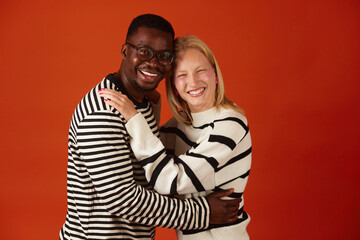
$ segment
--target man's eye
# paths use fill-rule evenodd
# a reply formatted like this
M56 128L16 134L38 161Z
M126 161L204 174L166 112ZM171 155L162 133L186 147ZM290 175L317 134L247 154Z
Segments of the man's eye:
M169 52L162 52L160 55L160 57L166 59L171 58L171 53Z
M151 54L151 50L150 49L142 48L140 49L139 50L139 54L144 55L150 55Z

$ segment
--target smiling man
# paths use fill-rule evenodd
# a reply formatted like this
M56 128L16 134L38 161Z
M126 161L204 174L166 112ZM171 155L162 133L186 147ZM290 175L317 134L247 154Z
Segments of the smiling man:
M226 191L196 198L181 200L164 196L154 192L146 180L143 169L134 157L129 142L129 135L124 125L126 121L120 113L105 103L103 99L96 93L103 88L108 88L124 93L132 100L138 111L143 114L154 134L158 135L158 127L150 104L145 96L149 92L153 91L170 70L174 57L172 53L173 47L174 32L171 24L161 17L149 13L135 18L130 25L126 39L121 51L123 59L119 71L114 74L110 74L84 96L76 108L72 117L69 133L68 151L67 190L68 209L65 222L60 232L60 239L154 239L156 226L186 230L204 229L208 227L210 223L219 224L233 222L236 215L240 199L230 200L220 200L221 197L228 196L233 191Z
M123 61L119 71L114 76L115 79L122 83L127 92L138 101L142 102L146 92L155 90L160 81L164 78L171 68L171 64L175 58L172 53L173 45L173 33L166 32L158 29L142 26L137 29L136 33L131 34L127 36L126 41L122 48Z

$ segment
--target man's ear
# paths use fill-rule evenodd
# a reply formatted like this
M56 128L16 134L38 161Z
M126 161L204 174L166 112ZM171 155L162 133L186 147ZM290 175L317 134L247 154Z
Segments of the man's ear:
M128 47L127 44L124 44L122 45L121 54L124 59L125 57L126 59Z

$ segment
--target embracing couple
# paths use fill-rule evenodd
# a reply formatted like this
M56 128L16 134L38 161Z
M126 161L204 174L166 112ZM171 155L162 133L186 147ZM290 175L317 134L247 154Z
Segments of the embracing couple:
M75 110L70 124L68 150L67 191L68 207L66 220L60 232L60 239L154 239L156 226L176 229L178 239L249 239L246 228L251 218L244 210L243 194L248 179L251 163L251 139L247 121L241 109L225 96L224 83L219 66L210 48L200 39L191 35L174 39L175 33L170 23L160 16L149 14L137 16L130 24L126 38L121 50L122 60L120 68L116 73L110 74L84 96ZM160 81L166 77L167 98L174 117L159 128L160 104L160 96L156 89Z

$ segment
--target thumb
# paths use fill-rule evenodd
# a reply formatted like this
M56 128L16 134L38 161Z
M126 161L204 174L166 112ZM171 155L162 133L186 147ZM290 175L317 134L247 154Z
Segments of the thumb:
M212 193L211 195L220 199L220 198L225 197L231 195L234 191L234 189L232 188L227 190L223 190L216 192Z

